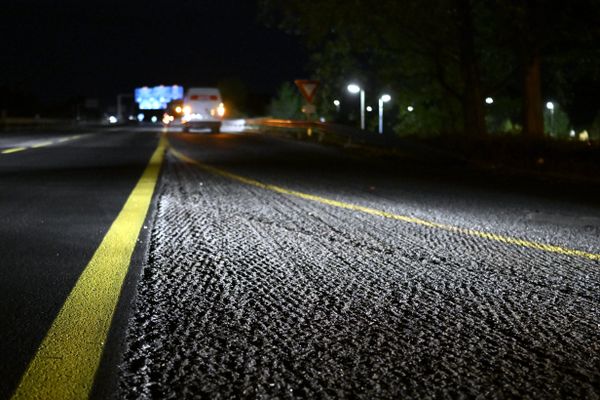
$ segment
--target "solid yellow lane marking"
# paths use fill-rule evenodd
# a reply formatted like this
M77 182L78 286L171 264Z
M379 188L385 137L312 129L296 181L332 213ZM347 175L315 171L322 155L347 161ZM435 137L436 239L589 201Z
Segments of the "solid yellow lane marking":
M26 150L26 147L14 147L16 148L11 148L3 150L1 153L4 154L9 154L18 152Z
M512 245L565 255L581 257L593 260L600 260L600 254L594 253L526 240L472 229L449 225L426 220L419 218L402 215L330 199L323 197L293 190L288 189L278 186L264 183L232 173L222 169L214 167L191 158L185 155L171 147L170 150L176 157L185 162L193 164L200 168L212 173L218 175L250 185L282 194L288 195L336 207L364 213L380 217L401 221L407 223L429 227L459 234L471 236Z
M24 375L12 399L86 399L89 395L124 279L128 270L132 254L140 231L149 208L158 177L164 155L165 140L161 139L159 144L143 174L68 297Z

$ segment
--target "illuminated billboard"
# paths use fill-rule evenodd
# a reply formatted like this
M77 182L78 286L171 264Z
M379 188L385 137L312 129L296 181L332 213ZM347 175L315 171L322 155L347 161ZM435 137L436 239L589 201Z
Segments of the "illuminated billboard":
M177 85L167 86L159 85L161 86L136 88L134 92L134 98L140 110L157 110L166 109L168 103L174 100L178 100L183 99L184 90L182 86Z

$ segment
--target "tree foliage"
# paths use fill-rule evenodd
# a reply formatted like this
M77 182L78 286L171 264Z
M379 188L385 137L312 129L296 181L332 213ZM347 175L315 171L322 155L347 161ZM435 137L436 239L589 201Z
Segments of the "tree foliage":
M560 95L575 76L594 68L599 58L595 40L600 40L597 25L587 25L585 31L575 31L581 20L592 21L599 17L598 2L587 0L563 3L560 7L540 0L381 0L375 3L368 0L315 0L308 2L301 0L262 0L262 4L272 22L277 21L282 29L302 35L312 50L311 66L316 76L325 83L321 96L329 96L342 90L349 79L357 80L372 93L382 87L393 91L400 107L406 107L406 99L410 99L423 118L429 118L426 129L448 133L464 133L471 136L484 135L487 131L485 97L490 96L503 96L521 99L521 119L525 135L540 136L544 134L543 106L543 87L549 82L553 83L552 95ZM405 122L400 108L399 129L419 130L418 125ZM587 61L587 66L573 63L574 56Z
M272 117L286 119L304 119L302 112L301 114L302 99L296 88L292 84L285 82L280 88L276 97L271 102L269 106L269 113Z

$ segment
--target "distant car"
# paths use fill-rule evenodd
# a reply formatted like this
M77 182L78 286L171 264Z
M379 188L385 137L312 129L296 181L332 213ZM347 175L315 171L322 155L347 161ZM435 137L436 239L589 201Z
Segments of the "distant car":
M182 120L184 132L188 132L192 128L200 128L209 129L214 133L219 132L225 113L225 107L222 101L221 94L217 88L189 88L185 96L182 109L183 113Z

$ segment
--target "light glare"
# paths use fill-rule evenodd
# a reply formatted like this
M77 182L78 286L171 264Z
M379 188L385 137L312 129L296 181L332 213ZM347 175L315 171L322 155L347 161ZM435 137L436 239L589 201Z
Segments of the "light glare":
M359 93L361 90L361 89L358 85L354 84L349 84L347 88L347 89L350 93L355 94Z
M224 117L226 111L225 107L223 103L220 103L217 109L217 113L219 117Z

